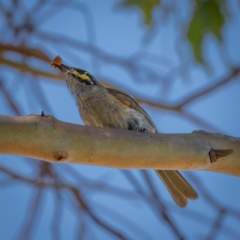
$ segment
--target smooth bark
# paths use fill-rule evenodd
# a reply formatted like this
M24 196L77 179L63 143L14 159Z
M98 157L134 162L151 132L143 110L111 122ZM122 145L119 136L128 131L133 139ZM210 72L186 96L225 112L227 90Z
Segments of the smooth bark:
M197 131L187 134L155 134L135 132L122 129L99 128L76 125L60 121L51 116L28 115L30 116L16 117L0 116L0 153L5 154L16 155L34 158L50 162L73 163L129 169L163 169L194 170L202 170L213 171L240 176L240 139L228 136L218 133L210 133L202 131Z

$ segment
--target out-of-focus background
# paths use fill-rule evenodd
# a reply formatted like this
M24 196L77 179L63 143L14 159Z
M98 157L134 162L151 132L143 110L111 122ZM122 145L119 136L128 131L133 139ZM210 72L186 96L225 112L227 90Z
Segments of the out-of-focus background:
M50 66L50 60L59 54L65 64L87 70L103 83L119 89L135 97L152 118L160 133L187 133L201 129L240 137L240 77L240 1L212 0L142 0L90 1L44 0L1 0L0 8L0 114L14 116L45 113L64 121L83 125L73 98L67 87L60 72ZM67 239L197 239L240 239L240 193L239 188L240 178L232 176L207 172L184 172L183 174L199 193L199 200L190 202L185 209L177 208L166 189L153 171L136 170L132 171L67 164L50 164L34 159L27 159L22 157L0 155L0 239L52 239L56 240Z

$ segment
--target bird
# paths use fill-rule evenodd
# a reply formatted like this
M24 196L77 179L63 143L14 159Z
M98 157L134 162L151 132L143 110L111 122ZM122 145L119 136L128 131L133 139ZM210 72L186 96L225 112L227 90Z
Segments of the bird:
M75 97L80 115L85 125L90 126L94 126L104 128L121 128L139 132L158 133L155 125L149 116L145 111L134 99L134 98L123 92L116 89L105 87L89 72L79 68L69 67L63 64L61 59L58 55L52 62L51 65L60 69L63 74L64 74L65 80L69 89ZM194 189L177 170L154 170L163 182L176 204L182 208L186 206L189 199L194 200L198 198L198 194Z

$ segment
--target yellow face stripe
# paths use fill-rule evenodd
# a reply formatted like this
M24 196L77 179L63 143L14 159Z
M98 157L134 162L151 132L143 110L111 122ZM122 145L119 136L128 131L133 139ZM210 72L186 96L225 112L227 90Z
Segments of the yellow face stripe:
M87 75L87 72L85 72L82 74L75 70L74 71L75 75L81 79L84 80L91 82L91 78Z

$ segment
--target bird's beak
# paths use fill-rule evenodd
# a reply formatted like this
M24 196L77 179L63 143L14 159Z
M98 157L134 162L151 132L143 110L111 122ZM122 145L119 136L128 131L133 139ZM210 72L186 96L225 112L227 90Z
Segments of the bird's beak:
M65 74L72 73L70 74L75 74L72 68L69 67L63 64L59 65L56 66Z

